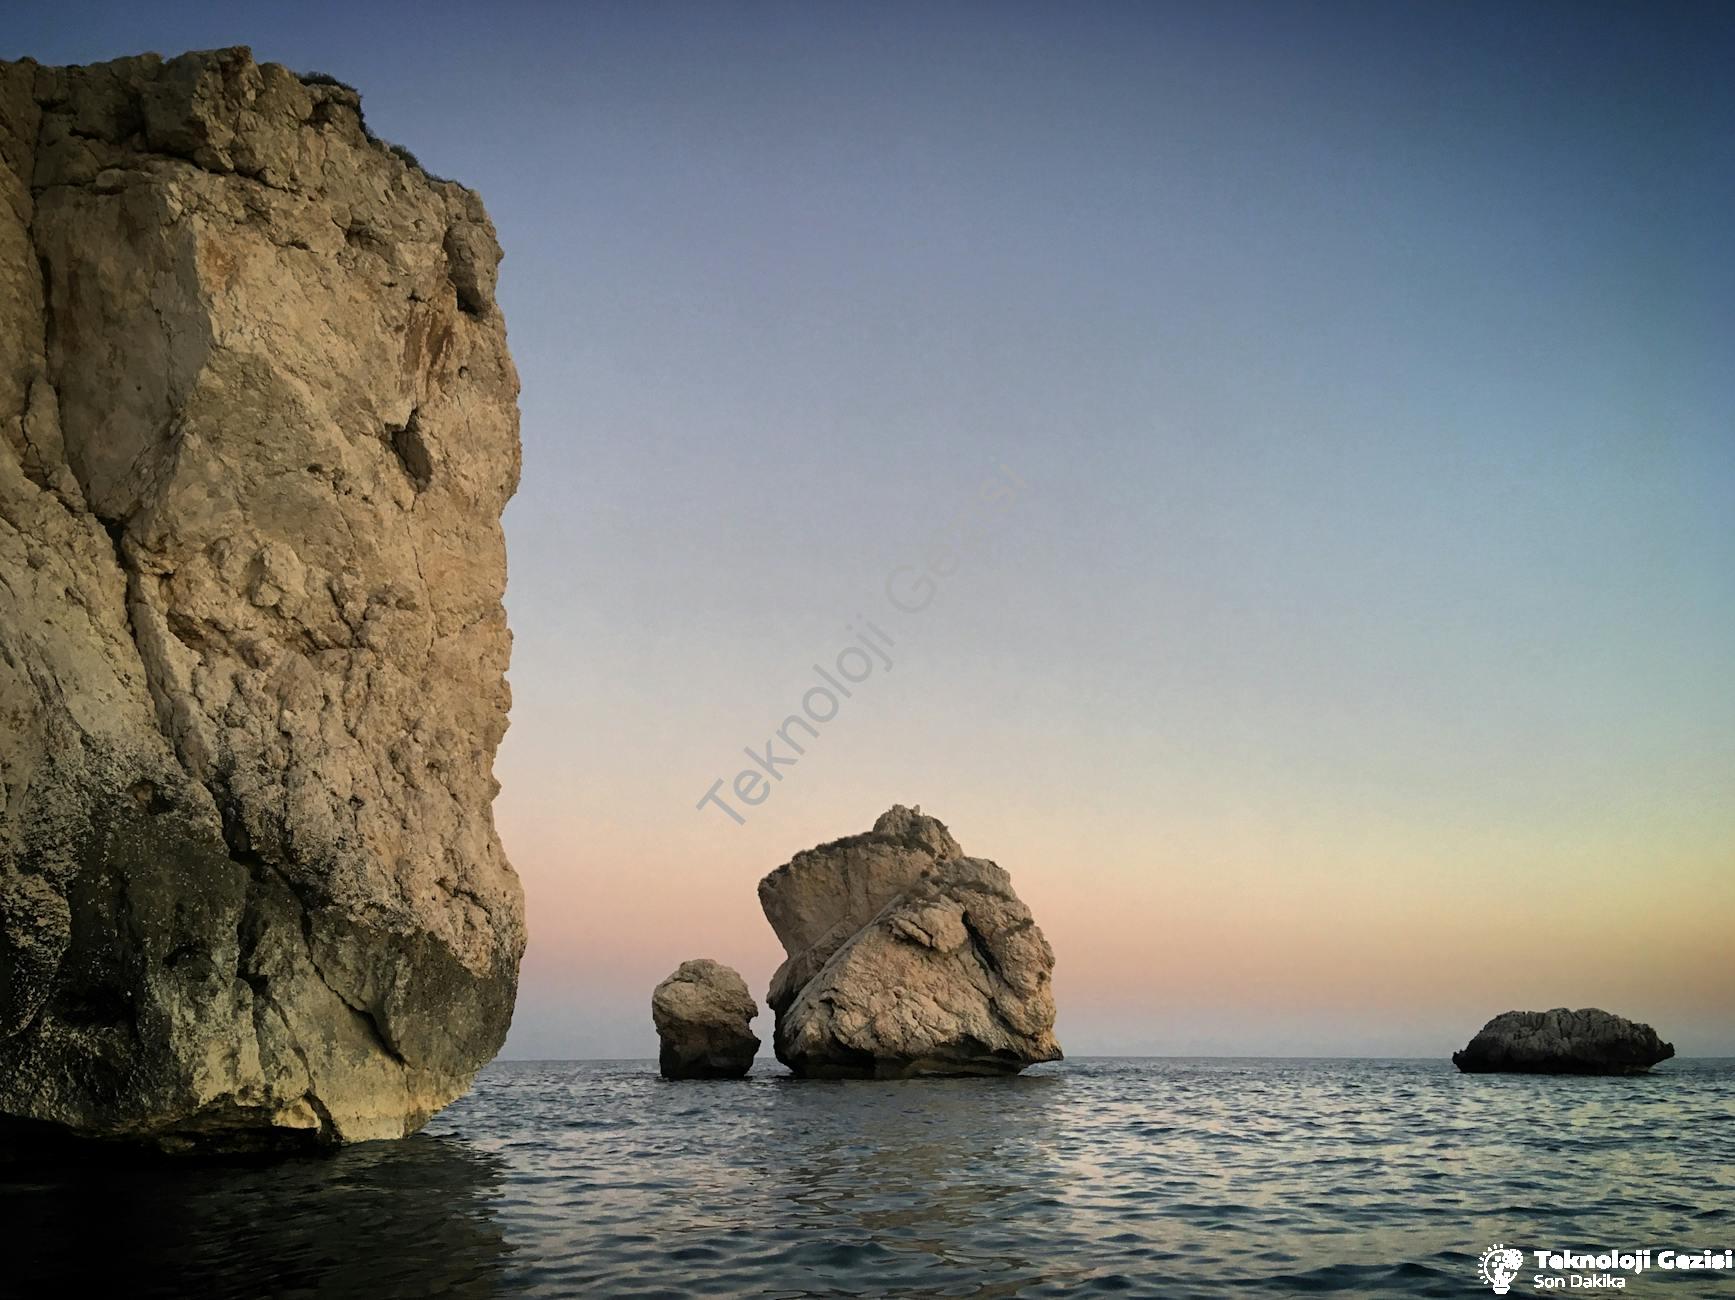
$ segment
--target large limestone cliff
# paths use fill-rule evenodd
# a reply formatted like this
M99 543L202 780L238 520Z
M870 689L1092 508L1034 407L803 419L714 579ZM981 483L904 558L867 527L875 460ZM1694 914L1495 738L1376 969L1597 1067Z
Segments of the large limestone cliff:
M507 1031L524 937L522 892L492 829L493 755L507 724L505 558L499 516L519 477L515 375L493 293L499 248L477 195L430 176L365 131L356 94L230 50L66 68L0 62L0 1113L10 1134L63 1132L215 1147L402 1136L463 1091Z

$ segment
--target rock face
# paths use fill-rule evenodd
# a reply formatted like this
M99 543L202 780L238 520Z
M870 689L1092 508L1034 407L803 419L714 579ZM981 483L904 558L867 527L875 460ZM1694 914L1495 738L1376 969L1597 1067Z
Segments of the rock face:
M493 832L491 764L509 708L501 511L519 476L515 376L492 291L499 250L478 197L434 179L365 132L356 93L229 50L71 68L0 62L0 1116L19 1129L222 1148L402 1136L460 1093L503 1041L524 939L521 890Z
M1463 1050L1453 1054L1452 1061L1462 1072L1494 1072L1602 1074L1637 1074L1675 1055L1674 1046L1661 1040L1652 1028L1597 1009L1570 1010L1561 1007L1547 1012L1509 1011L1491 1019Z
M732 969L708 958L686 961L655 988L652 1001L652 1017L660 1038L659 1066L663 1075L669 1079L740 1078L750 1070L761 1041L748 1028L758 1009L742 977Z
M965 857L943 823L897 805L877 820L872 831L805 851L766 877L759 886L760 903L789 956L774 976L767 1000L776 1013L775 1052L797 1074L819 1077L906 1077L918 1075L1003 1074L1062 1056L1053 1034L1052 951L1002 869L989 861Z

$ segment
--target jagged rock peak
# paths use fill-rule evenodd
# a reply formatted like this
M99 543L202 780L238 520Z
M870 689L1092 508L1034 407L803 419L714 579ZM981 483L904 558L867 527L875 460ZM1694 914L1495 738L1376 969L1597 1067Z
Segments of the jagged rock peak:
M942 823L898 805L877 820L873 831L802 852L761 881L760 901L789 956L774 978L768 1000L776 1013L775 1048L778 1058L800 1075L900 1077L922 1074L1001 1074L1062 1055L1053 1035L1052 951L1003 870L990 861L966 857Z
M802 852L766 876L757 887L761 906L789 956L774 975L766 1000L779 1013L799 989L841 945L918 876L937 862L960 855L960 848L941 821L896 804L876 821L872 831L836 840Z

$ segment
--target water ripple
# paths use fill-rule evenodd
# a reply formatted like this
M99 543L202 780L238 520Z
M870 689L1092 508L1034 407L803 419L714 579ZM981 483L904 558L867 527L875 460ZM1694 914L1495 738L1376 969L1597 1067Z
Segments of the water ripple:
M1675 1062L1645 1079L1554 1079L1459 1075L1445 1062L1081 1060L1002 1080L802 1083L764 1066L743 1082L669 1085L646 1063L499 1063L418 1138L270 1165L4 1172L0 1206L9 1230L7 1280L22 1279L22 1294L71 1292L124 1269L128 1296L594 1296L961 1297L1308 1295L1473 1296L1477 1255L1490 1242L1574 1248L1678 1245L1728 1248L1735 1179L1723 1139L1735 1114L1735 1062ZM1626 1293L1735 1294L1735 1277L1644 1274Z

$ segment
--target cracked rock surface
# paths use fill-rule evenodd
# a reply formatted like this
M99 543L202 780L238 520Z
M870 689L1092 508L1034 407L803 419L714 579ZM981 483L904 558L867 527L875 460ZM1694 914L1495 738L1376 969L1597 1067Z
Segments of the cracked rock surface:
M776 1014L774 1045L778 1059L799 1074L816 1077L899 1077L1012 1073L1062 1055L1053 1035L1052 950L1002 869L990 861L965 856L942 822L900 805L880 816L872 831L807 850L767 876L758 887L762 907L789 956L773 978L768 1000Z
M365 132L356 93L229 50L66 68L0 62L0 1116L8 1132L69 1133L205 1149L312 1144L405 1135L458 1095L504 1040L524 941L522 893L492 828L493 756L507 724L505 558L499 516L518 479L517 382L493 294L499 248L477 195L429 176Z

